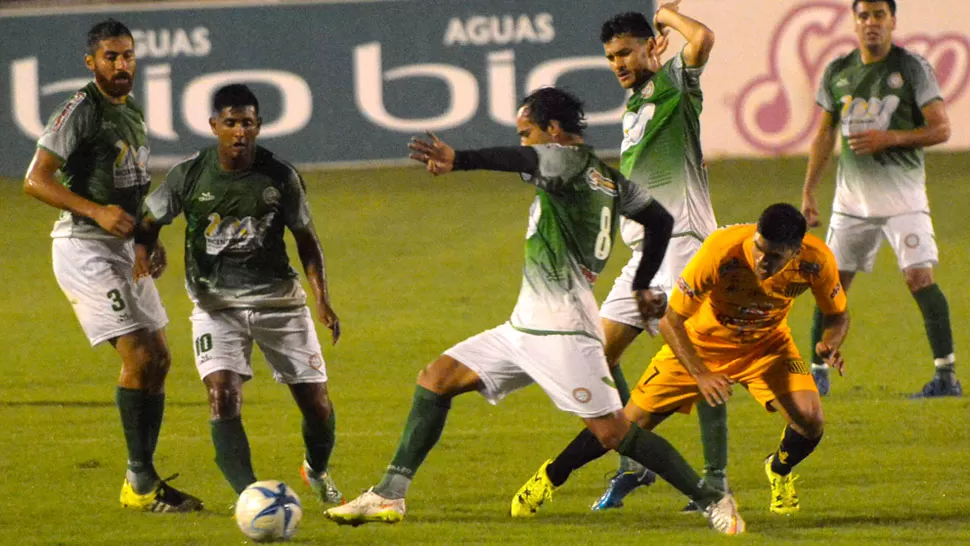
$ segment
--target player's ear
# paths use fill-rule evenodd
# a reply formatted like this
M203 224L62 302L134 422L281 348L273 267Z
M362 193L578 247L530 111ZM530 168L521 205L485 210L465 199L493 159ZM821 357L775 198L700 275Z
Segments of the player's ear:
M255 126L256 134L258 135L261 128L262 122L262 118L258 116L257 115Z
M87 53L84 57L84 61L85 65L91 72L95 72L95 59L93 54Z
M209 119L209 123L211 131L213 135L218 136L217 131L217 124L218 120L215 116L211 116Z

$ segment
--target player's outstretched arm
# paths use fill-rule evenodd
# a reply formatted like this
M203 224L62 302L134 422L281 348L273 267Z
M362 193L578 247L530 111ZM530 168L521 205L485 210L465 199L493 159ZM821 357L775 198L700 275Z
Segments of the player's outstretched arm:
M337 343L341 334L339 319L331 307L323 251L313 225L312 221L303 228L291 231L297 244L298 253L315 299L318 319L331 331L333 344Z
M43 148L37 148L26 175L24 183L25 193L49 205L93 220L107 232L119 237L127 237L134 228L134 218L117 205L102 206L71 191L59 182L56 174L63 163L62 159Z
M706 64L714 45L715 39L714 32L704 24L679 12L680 0L661 5L654 15L654 28L664 37L669 29L673 29L683 36L687 42L683 50L684 63L688 67L698 67Z
M815 350L818 356L822 357L829 366L837 369L841 376L844 372L844 361L840 351L840 348L847 334L850 320L848 310L844 312L830 315L823 315L823 332L822 339L816 345Z
M837 137L837 125L832 114L823 109L821 121L811 145L807 168L803 188L803 194L801 211L810 227L816 227L820 225L820 217L816 195L817 188L820 182L822 173L830 160Z
M414 136L409 143L409 158L425 163L428 171L435 175L446 174L455 170L487 170L523 173L534 175L539 170L539 158L535 150L529 146L511 147L499 147L457 151L442 141L429 131L427 135L430 140L423 140Z

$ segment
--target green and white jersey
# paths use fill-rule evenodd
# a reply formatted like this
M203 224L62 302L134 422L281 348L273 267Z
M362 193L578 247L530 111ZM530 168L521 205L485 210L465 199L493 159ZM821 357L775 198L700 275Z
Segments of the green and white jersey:
M146 212L161 224L168 224L181 213L186 219L185 242L186 287L191 299L201 310L212 311L227 308L274 308L306 305L306 295L288 258L284 238L284 227L296 232L307 227L312 222L302 179L294 168L267 150L257 146L251 170L240 172L227 172L220 167L216 146L203 150L173 167L164 181L145 201Z
M628 179L647 188L652 196L667 209L674 219L673 237L691 236L703 241L717 226L710 196L707 175L700 143L700 118L703 96L700 86L700 77L704 67L685 67L682 52L669 61L643 85L635 89L628 101L622 122L624 134L621 150L620 170ZM634 249L638 249L643 236L642 227L633 222L625 222L622 228L623 240Z
M908 130L923 126L925 122L921 109L929 103L942 97L933 69L924 58L894 45L886 58L879 62L864 64L858 49L836 59L827 66L816 100L840 125L842 139L833 212L860 217L887 217L910 212L928 212L929 208L925 185L924 154L922 148L891 148L875 154L858 155L848 147L848 135L867 130Z
M609 258L621 215L637 213L651 202L650 194L596 157L588 146L540 145L534 146L539 158L539 169L535 176L522 175L524 179L537 187L536 194L531 210L526 240L522 287L510 321L516 329L535 334L582 334L601 340L604 336L592 285Z
M102 205L117 204L130 214L135 215L150 187L150 176L148 171L149 149L147 145L147 129L140 106L129 96L124 104L113 104L99 91L95 83L91 82L58 107L49 120L37 144L65 161L60 170L61 182L74 193ZM55 224L51 236L93 239L116 239L92 220L63 211Z

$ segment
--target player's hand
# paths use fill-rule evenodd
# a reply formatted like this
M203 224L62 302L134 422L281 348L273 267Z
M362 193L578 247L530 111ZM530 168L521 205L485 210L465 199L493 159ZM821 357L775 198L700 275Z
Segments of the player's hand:
M325 302L317 302L317 312L320 322L324 324L327 328L331 330L332 336L332 344L335 345L339 339L341 334L341 329L339 319L331 307Z
M669 31L663 23L657 20L662 17L661 12L666 9L675 12L679 12L679 7L682 0L676 0L674 1L662 4L656 11L653 20L653 25L656 32L665 36Z
M658 319L663 317L667 308L667 296L664 291L654 288L634 290L634 297L637 303L638 309L646 322L652 319Z
M816 344L815 350L817 355L823 359L829 367L834 368L838 371L840 376L844 376L844 371L845 363L839 348L834 348L830 346L822 341L821 341Z
M816 198L814 194L805 193L802 200L801 211L806 220L808 226L813 228L820 226L819 212Z
M92 218L101 228L115 236L124 238L130 235L134 229L135 223L134 218L120 207L116 205L105 205L97 208Z
M897 138L892 132L884 130L867 130L862 132L853 134L848 137L848 142L849 146L856 154L861 155L877 153L891 147L897 146Z
M161 241L156 241L155 247L149 258L149 267L148 272L154 279L158 279L164 272L167 268L167 253Z
M709 405L715 407L725 404L733 393L732 382L725 374L705 373L695 377L700 391Z
M133 271L133 276L136 281L142 278L150 275L151 267L149 254L147 249L144 245L136 244L135 247L135 257Z
M453 148L442 141L432 132L428 130L427 135L430 141L423 140L417 137L412 137L408 146L411 151L409 158L419 161L425 164L428 171L437 176L451 172L454 167L455 152Z

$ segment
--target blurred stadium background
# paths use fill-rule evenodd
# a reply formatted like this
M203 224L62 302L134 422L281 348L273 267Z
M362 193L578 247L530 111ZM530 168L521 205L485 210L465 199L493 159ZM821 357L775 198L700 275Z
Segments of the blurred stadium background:
M619 113L625 98L606 67L597 38L600 22L617 11L654 9L653 2L554 0L384 0L357 2L74 2L1 0L0 13L0 278L0 544L239 544L242 538L228 516L233 497L212 460L204 393L192 363L188 303L182 285L180 225L164 233L172 264L159 285L171 319L167 331L175 360L168 385L169 401L158 457L162 471L182 473L177 484L205 498L210 514L154 519L123 513L115 501L125 461L111 388L119 366L110 348L89 349L51 272L48 231L57 213L22 195L20 184L40 129L52 109L87 80L82 58L86 28L110 15L135 30L139 50L136 96L145 105L155 171L210 143L205 122L211 91L230 80L252 83L264 106L262 144L303 166L345 337L325 352L339 423L332 470L348 496L374 483L393 451L419 368L453 343L505 320L516 297L530 189L510 176L476 173L435 180L404 161L407 136L429 128L459 147L513 143L515 101L538 84L568 85L588 102L590 143L614 157L620 140ZM849 299L854 323L846 349L849 370L824 401L828 423L824 443L799 469L802 513L789 519L769 516L761 458L776 445L781 423L739 392L731 404L731 479L749 526L751 544L970 543L970 417L966 398L915 403L907 399L933 372L921 320L889 252L883 248L876 271L857 280ZM614 462L604 459L576 476L534 523L507 519L509 497L546 457L551 457L579 428L578 420L558 412L535 387L492 408L473 395L458 401L441 443L414 483L407 522L395 527L340 529L324 520L297 473L300 457L299 416L283 389L271 383L257 356L257 378L247 386L244 414L258 476L289 481L303 495L307 512L297 542L373 543L695 543L720 541L697 519L678 516L682 499L666 484L632 496L624 510L608 514L587 513ZM702 81L706 97L702 125L715 209L721 224L751 221L771 201L799 202L807 148L815 122L814 89L827 61L853 45L850 1L684 0L682 10L713 28L718 40ZM934 3L900 1L896 42L921 52L935 66L948 106L954 136L928 156L928 184L942 260L936 275L950 302L959 360L969 340L964 326L970 303L963 275L970 270L970 234L966 215L970 104L970 3L953 0ZM659 430L696 463L701 461L695 417L673 419ZM644 339L623 360L628 378L637 378L659 343ZM797 303L791 326L804 348L811 301ZM603 297L629 252L619 248L596 290ZM820 202L831 199L831 168Z

